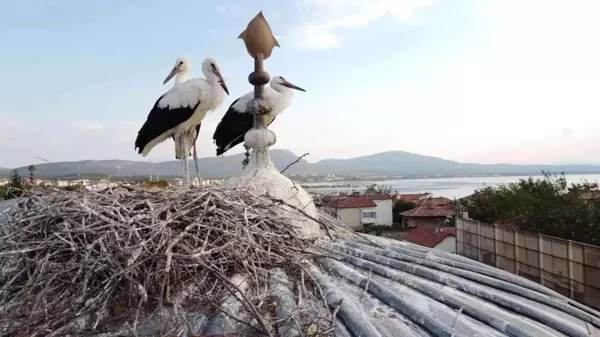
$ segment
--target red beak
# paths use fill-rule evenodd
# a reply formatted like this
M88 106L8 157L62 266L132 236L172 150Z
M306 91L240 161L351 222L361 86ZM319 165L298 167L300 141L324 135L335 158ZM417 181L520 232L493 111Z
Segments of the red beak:
M166 78L163 83L163 85L170 81L175 75L181 71L178 67L174 67Z
M307 91L289 82L285 81L284 80L283 85L289 88L305 92Z

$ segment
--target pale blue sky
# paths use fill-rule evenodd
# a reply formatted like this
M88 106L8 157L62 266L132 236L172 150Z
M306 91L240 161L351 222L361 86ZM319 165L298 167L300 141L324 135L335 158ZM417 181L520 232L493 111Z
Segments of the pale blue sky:
M233 99L251 90L246 78L253 64L237 36L256 13L262 9L281 45L265 65L272 76L281 75L308 91L296 93L292 104L271 127L278 137L276 148L286 148L299 154L310 151L309 162L332 157L343 158L390 150L402 150L462 161L479 162L547 163L564 162L600 163L600 46L600 0L356 0L168 1L116 0L94 1L72 0L0 0L0 167L12 167L39 162L38 155L52 161L90 159L141 159L134 150L134 139L154 101L173 84L160 85L178 56L186 56L192 60L192 76L201 76L200 63L206 55L218 58L231 93L221 108L206 118L199 139L200 156L213 156L215 148L211 140L214 128ZM145 161L172 160L173 145L170 140L156 148Z

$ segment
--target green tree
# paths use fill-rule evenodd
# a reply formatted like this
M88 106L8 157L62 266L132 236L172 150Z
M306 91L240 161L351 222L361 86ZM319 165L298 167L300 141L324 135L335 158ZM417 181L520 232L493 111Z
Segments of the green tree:
M396 223L400 223L402 219L401 218L401 213L412 209L418 206L414 203L409 201L403 200L396 200L393 205L393 210L392 208L393 216L393 222Z
M367 186L365 190L365 194L388 194L392 192L392 190L391 186L385 185L372 184Z
M10 176L8 184L4 185L5 186L0 186L0 200L6 200L23 196L26 192L26 188L22 180L17 171L18 170L13 170Z
M470 217L485 222L492 223L499 220L512 220L518 228L522 230L596 245L600 244L600 199L590 199L582 198L586 192L598 191L598 184L585 181L569 185L563 172L559 175L543 172L544 177L540 179L529 178L497 187L491 187L487 186L477 190L468 199L463 205Z

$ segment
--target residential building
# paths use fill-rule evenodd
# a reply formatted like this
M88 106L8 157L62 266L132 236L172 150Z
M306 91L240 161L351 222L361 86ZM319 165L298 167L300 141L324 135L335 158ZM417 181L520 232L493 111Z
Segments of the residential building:
M346 223L351 228L357 230L363 229L367 226L390 226L393 224L392 213L392 196L388 194L374 194L372 195L355 195L332 197L328 200L325 211L332 216L336 216Z
M394 196L394 201L400 200L415 203L413 204L419 205L421 201L432 197L432 193L414 193L412 194L398 194Z
M374 201L358 196L345 196L337 197L331 198L324 210L331 215L338 218L351 228L355 230L363 229L367 225L373 225L376 220L376 212L377 206Z
M21 178L21 181L26 184L36 185L36 186L41 184L43 181L39 179L35 178L33 180L30 178Z
M393 199L392 195L388 194L370 194L363 197L373 201L376 205L377 225L384 226L393 226Z
M451 200L446 198L441 197L439 198L431 198L422 200L418 207L401 213L403 227L407 228L414 227L449 227L453 226L451 219L454 217L454 211Z
M450 227L433 228L429 227L418 227L413 229L409 232L404 234L403 240L427 247L442 250L451 253L456 253L456 227Z
M101 179L103 180L91 182L84 186L87 190L95 191L99 191L103 190L107 188L113 188L119 186L119 183L111 181L105 179Z

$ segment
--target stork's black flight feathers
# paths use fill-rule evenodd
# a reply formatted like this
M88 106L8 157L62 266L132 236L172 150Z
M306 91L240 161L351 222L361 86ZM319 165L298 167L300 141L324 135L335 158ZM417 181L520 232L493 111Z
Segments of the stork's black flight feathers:
M251 113L243 111L239 111L233 108L240 98L238 98L232 103L215 130L213 137L214 142L217 146L216 154L217 156L221 155L230 149L243 142L245 134L254 126L254 115ZM273 118L272 123L275 118Z
M158 139L161 135L186 121L193 116L195 110L200 103L199 100L195 106L177 107L172 107L168 106L163 108L159 107L159 103L164 96L163 94L156 102L149 114L145 123L139 131L135 143L135 147L140 155L151 142L158 140L155 144L165 139ZM197 125L197 130L200 128Z

